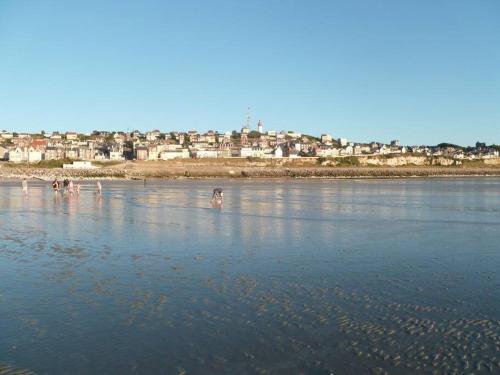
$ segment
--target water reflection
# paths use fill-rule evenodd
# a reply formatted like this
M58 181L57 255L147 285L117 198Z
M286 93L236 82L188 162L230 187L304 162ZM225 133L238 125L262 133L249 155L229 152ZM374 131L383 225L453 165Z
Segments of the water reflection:
M497 372L500 367L496 356L500 346L499 267L500 179L386 181L221 181L225 194L224 204L215 208L210 201L213 181L103 182L103 195L97 195L94 184L82 184L80 196L55 195L47 184L30 182L29 195L24 197L18 183L2 183L0 191L0 371L33 371L39 373L197 373L201 374L332 373L485 372Z

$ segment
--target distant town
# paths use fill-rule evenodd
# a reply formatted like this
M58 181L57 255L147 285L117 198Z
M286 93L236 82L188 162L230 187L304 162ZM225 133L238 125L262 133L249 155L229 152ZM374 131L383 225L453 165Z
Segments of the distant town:
M287 158L316 157L320 158L377 155L407 154L412 153L428 156L443 156L458 160L473 160L499 157L500 146L477 142L474 147L466 147L445 143L434 146L415 146L401 145L397 139L387 144L378 142L364 143L352 142L345 138L335 138L330 134L322 134L318 137L290 131L265 131L263 123L259 121L253 131L250 126L243 127L240 131L220 132L210 130L204 133L193 130L185 132L152 130L147 132L95 131L89 134L74 132L43 132L32 134L11 132L4 130L0 132L0 159L16 163L28 162L34 163L46 160L70 160L101 161L112 160L116 161L133 160L165 160L189 158Z

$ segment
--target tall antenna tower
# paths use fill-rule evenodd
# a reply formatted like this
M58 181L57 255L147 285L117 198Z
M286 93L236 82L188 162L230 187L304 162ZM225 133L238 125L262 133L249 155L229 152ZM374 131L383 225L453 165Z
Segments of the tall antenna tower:
M250 107L247 107L247 119L246 126L249 130L250 128L250 118L251 120L250 113Z

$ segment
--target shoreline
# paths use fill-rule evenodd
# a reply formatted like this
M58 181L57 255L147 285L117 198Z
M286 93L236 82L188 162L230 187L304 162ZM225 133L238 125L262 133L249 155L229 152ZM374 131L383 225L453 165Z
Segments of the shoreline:
M409 166L387 167L367 167L363 166L341 167L314 167L240 166L210 166L193 164L189 165L166 165L159 168L143 168L135 163L131 169L129 164L123 164L118 166L89 169L38 168L34 166L0 168L0 181L20 180L24 178L49 182L56 178L60 179L69 178L75 180L140 180L149 179L153 180L170 179L288 179L342 179L402 179L425 178L478 178L482 177L489 178L500 177L500 168L487 166L477 167Z

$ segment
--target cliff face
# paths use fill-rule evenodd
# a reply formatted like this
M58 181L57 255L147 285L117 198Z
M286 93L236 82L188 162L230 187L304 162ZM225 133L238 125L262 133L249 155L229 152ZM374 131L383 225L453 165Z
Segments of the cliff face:
M484 163L487 165L500 165L500 158L494 158L490 159L484 159Z
M360 166L385 166L389 167L406 166L452 166L461 165L463 162L444 157L433 157L410 155L402 155L398 156L356 156Z

